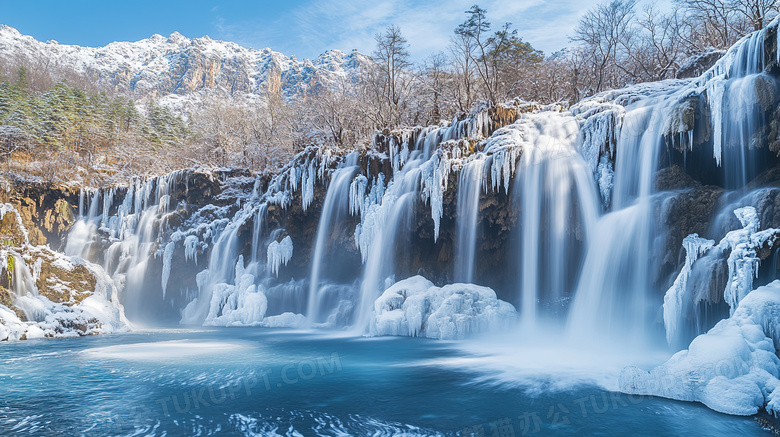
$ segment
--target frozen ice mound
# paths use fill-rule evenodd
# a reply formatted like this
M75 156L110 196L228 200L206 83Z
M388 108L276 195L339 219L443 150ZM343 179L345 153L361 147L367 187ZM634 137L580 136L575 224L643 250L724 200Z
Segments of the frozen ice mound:
M763 408L775 415L780 412L780 390L776 390L780 382L780 360L776 355L780 342L780 279L747 294L741 301L731 317L721 321L707 333L698 336L691 342L689 349L678 352L665 363L648 372L635 367L624 368L620 376L620 390L628 394L651 395L680 400L701 402L717 412L738 415L753 415Z
M385 291L374 303L374 314L369 327L369 336L383 336L388 335L422 337L441 339L458 339L476 333L499 328L515 321L518 314L512 305L498 299L492 289L471 284L451 284L440 288L421 276L415 276L396 283Z

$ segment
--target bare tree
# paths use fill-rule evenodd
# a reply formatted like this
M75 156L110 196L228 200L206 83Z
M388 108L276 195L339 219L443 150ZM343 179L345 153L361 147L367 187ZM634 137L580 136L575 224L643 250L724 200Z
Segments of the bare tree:
M659 14L654 4L650 4L643 9L643 13L638 22L639 27L642 31L638 41L638 46L631 50L632 63L638 67L638 79L645 81L655 81L675 77L679 63L684 55L684 42L680 35L681 27L679 7L675 7L669 15Z
M491 42L489 33L491 24L487 19L487 11L475 4L465 13L470 14L468 19L457 27L454 33L466 43L461 46L471 49L463 54L469 57L484 87L488 99L492 102L497 102L497 84L492 73L490 58L488 54ZM493 44L500 44L502 41L493 41Z
M473 59L472 54L475 49L475 42L469 37L457 33L450 40L451 65L456 78L455 93L459 111L464 112L470 109L474 101L476 90L475 75L476 63Z
M613 0L607 3L602 3L587 12L580 20L576 28L572 41L581 43L591 59L592 73L595 79L594 88L595 92L599 92L604 89L621 85L621 81L618 72L621 71L626 72L625 67L620 63L621 57L625 55L626 48L630 46L636 32L632 26L635 17L634 10L637 0Z
M712 48L717 49L727 49L741 37L745 30L739 21L739 13L733 6L733 0L678 0L681 9L686 15L682 34L688 47L689 55L705 51Z
M401 106L411 79L408 70L411 65L409 60L408 43L401 33L400 28L392 25L386 28L384 32L375 35L376 46L373 57L377 65L379 77L384 96L384 104L388 107L390 114L390 123L395 126L400 122L402 110Z
M742 17L746 22L747 27L751 30L755 31L763 29L778 13L778 0L733 0L732 6Z
M443 118L450 118L458 109L457 99L455 90L457 86L454 82L454 74L448 68L450 61L442 51L425 59L418 74L419 93L424 102L426 119L421 121L427 124L436 124Z

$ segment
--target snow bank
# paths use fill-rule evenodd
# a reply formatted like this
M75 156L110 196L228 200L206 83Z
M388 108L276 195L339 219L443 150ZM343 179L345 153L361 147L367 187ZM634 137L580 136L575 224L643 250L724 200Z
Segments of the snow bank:
M514 307L508 303L497 299L496 294L492 289L471 284L451 284L440 288L421 276L414 276L395 284L386 290L374 303L374 314L370 324L370 335L375 336L393 335L414 336L443 339L453 339L462 338L470 334L500 327L513 321L517 314Z
M772 414L780 413L780 390L775 390L780 384L780 360L776 355L780 342L780 279L745 295L731 318L722 320L708 332L697 337L691 342L689 349L678 352L665 363L647 372L635 367L624 368L620 376L620 391L631 394L652 395L687 401L698 401L719 412L738 415L752 415L764 407Z

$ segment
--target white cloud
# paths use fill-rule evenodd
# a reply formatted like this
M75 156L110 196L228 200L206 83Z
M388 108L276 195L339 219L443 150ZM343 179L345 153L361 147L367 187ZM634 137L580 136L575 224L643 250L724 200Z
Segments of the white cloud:
M374 35L390 24L398 26L409 42L412 57L417 61L437 51L445 51L455 28L467 18L466 11L476 2L486 10L494 30L509 21L524 40L548 54L569 45L568 39L581 15L600 1L596 0L573 1L569 0L456 0L442 1L374 0L367 4L353 0L311 0L300 4L282 16L276 18L271 25L261 26L250 22L218 23L221 38L256 47L270 46L275 50L304 57L314 57L329 49L350 50L354 48L369 54L374 48Z

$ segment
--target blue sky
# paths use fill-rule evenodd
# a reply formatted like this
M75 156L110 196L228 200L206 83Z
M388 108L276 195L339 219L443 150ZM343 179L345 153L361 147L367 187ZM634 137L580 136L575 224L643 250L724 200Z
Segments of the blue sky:
M55 40L63 44L101 46L113 41L135 41L155 34L168 35L176 30L188 37L209 36L216 39L233 41L243 46L258 48L269 47L277 51L302 58L312 58L329 49L348 51L354 48L370 54L374 45L373 35L391 24L399 26L409 41L412 56L416 61L438 51L445 51L454 28L466 18L465 11L476 2L488 11L488 17L495 29L505 22L512 22L522 38L548 54L568 45L568 39L579 17L599 0L451 0L447 1L379 0L368 1L354 0L203 1L126 0L72 1L0 0L0 21L42 41Z

